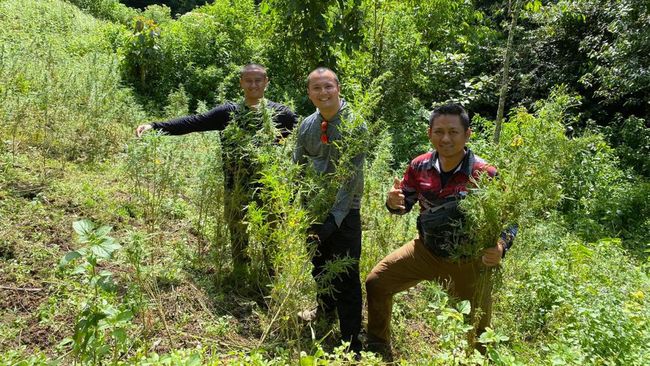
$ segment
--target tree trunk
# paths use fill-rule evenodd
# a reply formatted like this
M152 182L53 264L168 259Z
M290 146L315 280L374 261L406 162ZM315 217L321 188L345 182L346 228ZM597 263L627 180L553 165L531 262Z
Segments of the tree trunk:
M515 0L513 7L510 10L512 17L509 30L504 61L501 85L500 89L498 106L494 138L494 142L498 144L499 142L504 112L505 102L508 87L509 71L509 66L512 56L513 42L514 34L520 9L520 0Z

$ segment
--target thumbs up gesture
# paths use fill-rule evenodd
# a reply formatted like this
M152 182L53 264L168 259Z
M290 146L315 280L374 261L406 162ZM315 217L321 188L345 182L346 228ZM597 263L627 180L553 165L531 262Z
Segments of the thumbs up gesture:
M404 210L405 208L404 198L405 198L401 188L401 180L398 178L394 178L394 182L393 186L388 193L387 203L388 207L394 210Z

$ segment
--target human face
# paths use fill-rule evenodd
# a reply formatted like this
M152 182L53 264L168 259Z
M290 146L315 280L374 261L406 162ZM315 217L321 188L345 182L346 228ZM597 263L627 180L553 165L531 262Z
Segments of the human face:
M340 89L335 76L331 71L326 71L321 73L314 72L309 76L308 93L308 97L319 110L324 117L330 117L337 113L340 105L340 96L339 98Z
M250 69L245 71L241 76L240 81L240 86L244 92L244 95L247 102L256 102L260 99L264 97L264 93L266 88L268 84L268 78L262 70L258 69Z
M436 117L428 131L429 138L441 158L449 160L456 160L460 161L464 155L464 149L471 134L471 129L465 130L459 115L441 115Z

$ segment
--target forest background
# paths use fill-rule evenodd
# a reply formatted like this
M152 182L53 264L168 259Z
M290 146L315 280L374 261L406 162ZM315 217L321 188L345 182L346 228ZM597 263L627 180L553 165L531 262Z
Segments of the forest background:
M152 134L135 140L133 130L138 124L206 110L224 101L240 99L238 68L251 61L267 65L271 81L266 97L290 105L302 117L314 111L306 96L305 77L314 67L325 65L338 72L343 96L356 107L371 131L362 217L364 236L361 269L364 276L379 259L415 235L414 216L391 217L384 208L385 193L410 158L429 150L426 119L433 106L446 101L461 102L472 114L474 132L470 147L499 167L506 190L489 192L504 204L486 214L480 202L473 209L479 215L518 213L521 231L503 266L495 293L494 328L481 339L489 347L486 356L472 352L465 339L467 304L449 299L439 285L427 283L396 297L393 319L395 357L406 364L589 365L644 365L650 362L649 250L650 142L650 3L635 0L483 1L449 0L405 1L376 0L326 1L194 1L38 0L0 0L0 364L92 363L135 364L347 364L350 359L320 328L298 323L294 313L313 304L314 293L304 235L310 220L296 202L306 190L288 157L293 141L276 148L262 145L254 152L267 164L263 182L270 195L249 210L252 264L250 274L232 273L223 214L220 134L208 133L172 138ZM506 50L511 51L505 118L498 143L494 137ZM273 261L278 271L273 279L265 275L262 246L269 241L278 249ZM284 221L272 229L263 222L270 215L282 215ZM369 353L362 363L382 364Z

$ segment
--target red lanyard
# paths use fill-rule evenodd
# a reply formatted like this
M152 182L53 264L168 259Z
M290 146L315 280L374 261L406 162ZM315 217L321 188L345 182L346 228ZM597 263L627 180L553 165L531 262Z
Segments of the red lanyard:
M327 144L329 143L329 139L327 135L328 123L328 121L324 120L321 123L321 137L320 139L323 144Z

